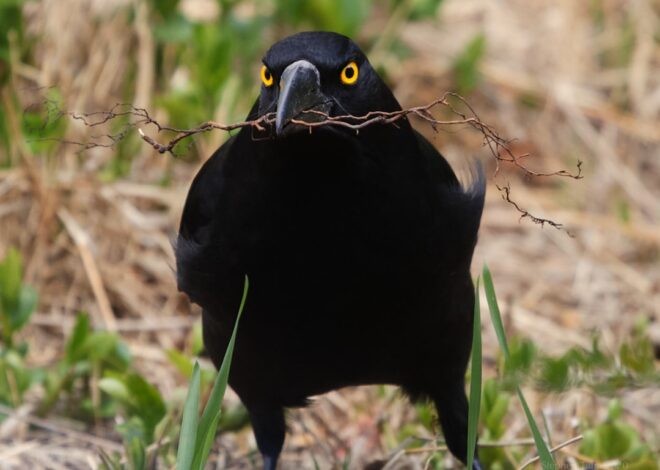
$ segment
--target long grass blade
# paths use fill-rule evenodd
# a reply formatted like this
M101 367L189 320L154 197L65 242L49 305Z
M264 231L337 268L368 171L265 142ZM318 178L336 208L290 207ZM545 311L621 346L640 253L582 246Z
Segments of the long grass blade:
M243 312L249 289L249 281L247 276L245 276L243 295L234 327L229 343L219 371L216 377L210 397L205 407L200 423L197 440L195 448L195 457L192 467L194 469L199 469L203 468L206 459L215 435L219 419L222 401L227 385L239 323Z
M483 274L484 287L491 317L500 346L505 356L505 360L509 360L509 350L495 291L490 271L486 265L484 265ZM526 415L535 443L541 464L545 468L555 468L555 464L551 453L539 430L539 428L530 410L525 398L519 385L517 385L516 390Z
M505 332L498 304L490 271L487 265L484 265L483 270L483 283L490 314L491 318L500 346L502 349L506 360L509 360L509 350Z
M481 395L482 369L482 353L481 330L480 311L479 286L480 278L477 279L475 290L473 336L472 343L470 388L469 399L468 432L468 442L467 469L472 469L477 440Z
M183 415L178 447L176 465L176 470L189 470L193 461L195 453L198 419L199 419L200 377L200 369L197 361L193 368L191 380L184 406Z
M521 402L529 424L537 450L541 464L543 469L552 469L557 468L551 453L546 443L543 439L542 435L525 399L520 386L516 386L517 393Z
M203 435L200 435L200 442L198 442L198 449L196 452L195 458L192 465L191 470L204 470L211 448L215 439L216 431L220 417L220 413L217 413L213 418L209 426L208 432Z

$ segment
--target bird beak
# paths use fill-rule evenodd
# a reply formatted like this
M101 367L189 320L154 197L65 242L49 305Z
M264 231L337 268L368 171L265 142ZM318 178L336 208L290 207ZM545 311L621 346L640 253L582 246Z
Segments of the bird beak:
M330 106L328 98L320 92L320 74L317 68L311 63L305 60L299 60L287 66L280 79L280 90L277 104L276 121L276 135L280 137L286 135L291 131L305 129L304 125L294 125L289 122L293 119L308 122L318 122L324 120L324 116L317 113L303 113L303 111L313 110L325 113L329 112Z

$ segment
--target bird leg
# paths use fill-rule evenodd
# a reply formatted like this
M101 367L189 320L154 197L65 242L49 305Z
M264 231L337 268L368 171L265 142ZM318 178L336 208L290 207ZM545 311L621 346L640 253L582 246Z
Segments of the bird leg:
M277 462L284 443L285 435L285 423L283 410L281 407L257 408L248 407L249 413L258 448L263 457L264 465L264 470L276 470Z
M446 444L451 453L465 464L467 455L468 413L468 403L464 388L464 383L462 380L452 385L443 384L436 393L429 393L435 404L444 436ZM474 464L472 470L482 470L475 448Z

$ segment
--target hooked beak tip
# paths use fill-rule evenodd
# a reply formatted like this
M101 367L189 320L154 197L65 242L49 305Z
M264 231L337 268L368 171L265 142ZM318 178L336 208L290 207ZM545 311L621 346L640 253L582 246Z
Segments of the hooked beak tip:
M289 65L284 71L281 78L275 125L276 136L280 137L286 135L290 129L299 129L300 126L290 124L292 120L300 116L303 111L316 108L326 100L320 89L320 74L317 68L311 63L305 60L299 60ZM299 119L307 120L307 116L303 116Z

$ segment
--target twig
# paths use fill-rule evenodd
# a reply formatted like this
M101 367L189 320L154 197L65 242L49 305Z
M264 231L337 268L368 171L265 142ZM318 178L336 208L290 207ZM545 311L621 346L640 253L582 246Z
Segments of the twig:
M535 441L531 438L524 439L515 439L500 441L479 441L477 444L478 448L500 448L516 446L530 446L535 445ZM447 451L448 447L445 445L436 445L432 446L426 446L406 449L406 453L414 454L414 453L437 452Z
M501 137L493 127L483 122L465 99L456 93L446 91L441 97L425 105L390 112L380 111L372 111L360 116L348 114L333 116L317 110L305 110L300 114L314 114L323 117L320 121L310 122L300 119L291 119L291 123L312 129L327 126L342 127L356 131L377 124L389 125L413 115L432 125L435 130L437 126L468 125L484 135L484 145L489 147L494 158L499 162L509 162L529 176L543 177L554 176L582 179L581 167L582 163L578 161L576 173L572 173L566 170L560 170L552 172L538 172L531 170L520 162L530 154L515 155L509 146L510 141ZM252 127L262 132L272 127L275 121L275 112L267 113L255 119L231 124L223 124L212 121L207 121L194 128L184 129L162 125L152 117L146 109L127 103L117 103L108 111L85 113L63 112L52 112L53 102L46 99L45 104L49 110L49 122L67 116L82 122L88 127L97 127L117 118L124 117L137 118L132 122L127 124L126 128L137 128L142 139L160 153L172 152L175 146L182 140L195 135L213 130L230 131L245 127ZM164 145L144 133L140 126L154 125L158 133L166 131L178 134ZM85 148L102 147L110 147L125 136L125 130L117 134L102 136L110 139L110 143L87 143L65 142L79 145ZM430 111L443 105L460 119L446 120L436 119ZM456 99L468 109L469 115L456 109L450 102L450 98Z
M437 132L439 126L468 125L483 135L483 145L488 148L496 163L495 176L499 173L499 163L511 164L527 176L534 177L565 177L578 180L582 178L582 162L578 160L575 173L565 170L549 172L538 172L530 169L522 162L529 154L516 155L510 147L511 141L503 138L493 127L483 122L476 112L464 98L454 92L446 92L439 98L425 105L390 112L380 111L372 111L360 116L348 114L333 116L317 110L303 110L300 115L313 114L322 117L311 122L298 117L290 120L290 124L306 127L310 133L317 128L328 126L347 128L358 134L362 129L374 125L390 125L397 126L397 122L406 119L410 116L415 116L427 123ZM140 137L154 149L160 153L169 153L174 155L174 147L183 140L198 134L216 130L228 131L248 127L267 134L262 137L252 137L259 140L272 138L275 119L275 113L271 112L254 119L232 124L223 124L212 121L207 121L194 128L182 129L162 125L144 108L127 103L117 103L108 111L85 113L64 112L57 109L53 101L45 100L44 104L48 112L46 125L66 116L81 122L88 127L99 127L117 118L129 119L123 129L117 133L93 137L91 142L62 142L80 146L84 150L99 147L112 147L132 130L137 128ZM508 184L502 187L497 186L504 199L515 207L523 218L528 218L533 222L542 226L548 224L559 230L565 230L562 224L535 216L523 209L510 198L510 188ZM145 133L143 129L148 126L155 126L157 133L168 132L177 134L166 143L161 143ZM437 119L431 112L442 105L458 118L446 120ZM466 112L459 111L450 100L457 101L465 107ZM107 140L102 142L94 141L102 137Z
M96 300L106 328L110 331L116 331L118 326L105 288L100 273L93 255L90 249L90 243L88 235L66 209L62 208L57 213L60 219L69 233L78 249L86 273Z
M575 237L572 233L565 229L563 225L552 220L538 217L533 215L527 210L520 207L510 196L511 189L509 182L504 186L495 185L500 192L503 200L515 207L516 210L521 214L519 219L529 218L534 223L543 226L547 224L559 230L564 230L571 238Z
M99 447L106 448L116 451L122 451L122 447L119 443L98 437L82 432L71 429L61 425L55 424L47 420L35 417L30 415L24 416L17 413L11 408L4 405L0 404L0 414L19 420L48 431L66 435L80 441L86 442Z
M581 440L582 440L583 436L582 435L578 435L550 449L550 453L553 453L565 447ZM523 464L518 470L522 470L529 466L541 458L537 456L531 459L530 459Z
M192 328L194 324L194 319L186 317L176 317L144 317L140 319L123 318L115 320L117 332L154 332L169 330L184 330ZM71 318L67 316L57 316L40 313L36 313L31 318L31 323L35 325L66 330L72 327L75 321Z

